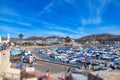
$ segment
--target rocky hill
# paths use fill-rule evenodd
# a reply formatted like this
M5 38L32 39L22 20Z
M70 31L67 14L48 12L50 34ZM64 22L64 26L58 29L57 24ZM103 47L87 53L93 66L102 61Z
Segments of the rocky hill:
M32 36L26 39L27 40L45 40L51 38L64 39L64 37L54 36L42 37Z
M87 41L110 41L119 40L120 42L120 35L104 34L92 34L94 35L89 35L84 37L78 38L80 39L74 39L78 42ZM29 37L25 39L22 40L45 40L51 38L64 39L66 39L66 37L55 36L41 37L36 36L33 36ZM11 38L11 41L18 41L21 39L17 38ZM2 38L2 40L6 40L6 38ZM70 39L72 39L71 37Z
M93 40L98 41L109 41L120 40L120 35L116 35L108 34L97 34L95 35L94 33L93 35L89 35L78 39L76 41L80 42L83 41L95 41Z

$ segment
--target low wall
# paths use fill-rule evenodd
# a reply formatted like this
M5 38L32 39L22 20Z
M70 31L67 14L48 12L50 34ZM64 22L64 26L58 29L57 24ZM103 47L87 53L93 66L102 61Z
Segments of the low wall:
M10 67L11 64L9 60L10 60L10 50L9 49L7 50L1 51L0 54L0 73L1 73L7 69L9 67Z
M10 49L6 49L8 50L4 50L0 52L0 80L4 80L4 78L9 78L13 79L13 78L18 80L19 79L20 80L20 70L10 68L11 64L10 59Z
M107 79L104 80L120 80L120 75L116 75L118 76L112 76Z
M94 75L90 73L88 73L88 80L102 80L104 79L100 78L96 75Z
M111 73L103 73L105 72L104 70L102 74L95 74L97 75L90 73L88 73L88 80L120 80L120 74L117 73L117 75L115 72ZM112 71L111 70L111 72L112 72ZM110 74L110 75L109 76L109 74Z

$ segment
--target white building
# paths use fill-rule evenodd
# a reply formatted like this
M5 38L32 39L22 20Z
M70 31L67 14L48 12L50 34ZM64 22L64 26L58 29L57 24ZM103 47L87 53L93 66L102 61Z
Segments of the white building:
M10 35L8 33L7 38L7 40L2 40L2 37L0 35L0 43L6 43L6 44L10 42Z

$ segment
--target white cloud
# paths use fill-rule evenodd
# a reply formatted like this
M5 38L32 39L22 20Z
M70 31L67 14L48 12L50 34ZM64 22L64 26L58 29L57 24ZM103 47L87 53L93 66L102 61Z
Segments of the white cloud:
M102 33L109 33L113 34L120 35L120 28L119 27L114 25L109 25L111 26L102 26L97 28L97 31L100 31Z
M46 11L49 11L52 6L54 5L55 1L56 0L52 0L51 2L42 9L42 11L41 11L34 16L35 17L37 17L41 15Z
M0 30L8 33L13 33L14 34L24 32L26 32L29 31L21 28L17 28L8 26L0 26Z
M9 31L13 30L13 29L6 26L0 26L1 31L4 30L5 31Z
M111 0L100 0L96 1L88 0L88 6L90 10L91 15L96 15L97 18L97 16L100 17L102 15L108 5L110 4Z
M0 20L3 21L13 23L14 21L9 19L0 17Z
M77 33L77 31L69 28L57 27L56 28L56 29L61 30L67 31L73 33Z
M5 26L0 26L0 30L6 32L6 33L10 33L15 34L19 32L19 30L20 29L11 27Z
M1 10L0 13L2 14L6 14L9 15L7 14L14 16L18 16L18 14L16 14L16 12L11 9L7 7L4 7L0 9Z
M87 24L99 24L101 22L101 18L99 17L95 17L97 18L90 19L86 19L82 18L81 21L82 21L82 25L85 26Z
M9 36L15 37L19 37L17 36L22 33L26 36L24 37L29 36L27 34L31 32L31 31L20 28L18 28L7 26L0 26L0 31L1 31L0 35L3 36L5 36L5 34L10 33L11 35Z
M78 30L81 31L85 28L83 27L79 27Z
M49 31L45 32L47 35L52 35L61 36L65 36L68 35L63 32L55 31L50 31L48 32Z
M90 15L89 18L86 19L84 18L81 19L83 27L84 26L87 24L100 24L102 21L102 15L108 6L110 4L111 0L99 0L95 2L96 1L88 0L88 6L90 11Z
M87 35L87 33L83 31L83 29L84 27L75 28L73 29L74 28L70 29L69 27L65 27L54 24L43 21L35 19L31 19L33 20L41 23L45 25L44 26L48 28L49 29L51 30L47 31L49 30L45 31L47 30L42 30L42 33L38 31L36 31L40 34L46 35L44 34L49 35L54 35L65 36L69 36L75 38L79 38L79 37ZM62 30L62 32L59 31ZM68 33L65 32L70 32Z
M31 24L30 23L22 22L15 22L18 24L25 26L31 26Z
M53 30L55 31L42 30L36 30L35 32L29 33L30 35L39 36L64 36L64 37L68 35L68 34L63 32L57 31Z
M31 23L24 22L13 20L6 18L2 18L1 16L0 20L6 22L13 23L14 25L14 23L25 26L29 26L30 28L31 24Z
M76 39L86 35L88 34L82 31L77 30L76 33L71 33L73 32L68 33L63 31L56 31L55 29L51 30L46 30L44 29L40 30L42 29L38 30L34 31L36 32L28 33L29 35L40 36L60 36L64 37L69 36L73 38L77 38ZM25 32L25 34L26 34L26 33Z
M45 21L38 20L33 18L29 18L32 20L40 23L44 25L44 27L49 28L47 29L60 30L67 31L73 33L77 33L77 31L69 28L70 27L65 26L67 27L57 25L57 24L50 23Z
M53 24L48 24L50 25L47 25L49 29L60 30L67 31L71 33L77 33L77 31L69 28L70 27L65 27Z
M0 17L0 20L5 22L14 23L21 25L27 26L31 26L31 24L26 22L25 22L18 20L22 17L15 12L15 11L10 8L6 7L2 7L0 10L0 14L3 14L8 16L8 15L18 18L16 19L12 18L14 19L10 18L8 18ZM22 20L23 20L23 19L22 18Z

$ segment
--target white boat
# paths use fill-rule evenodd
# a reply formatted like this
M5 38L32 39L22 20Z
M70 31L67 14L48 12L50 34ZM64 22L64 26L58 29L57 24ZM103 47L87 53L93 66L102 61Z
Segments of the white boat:
M69 58L69 63L74 63L79 59L74 58Z

